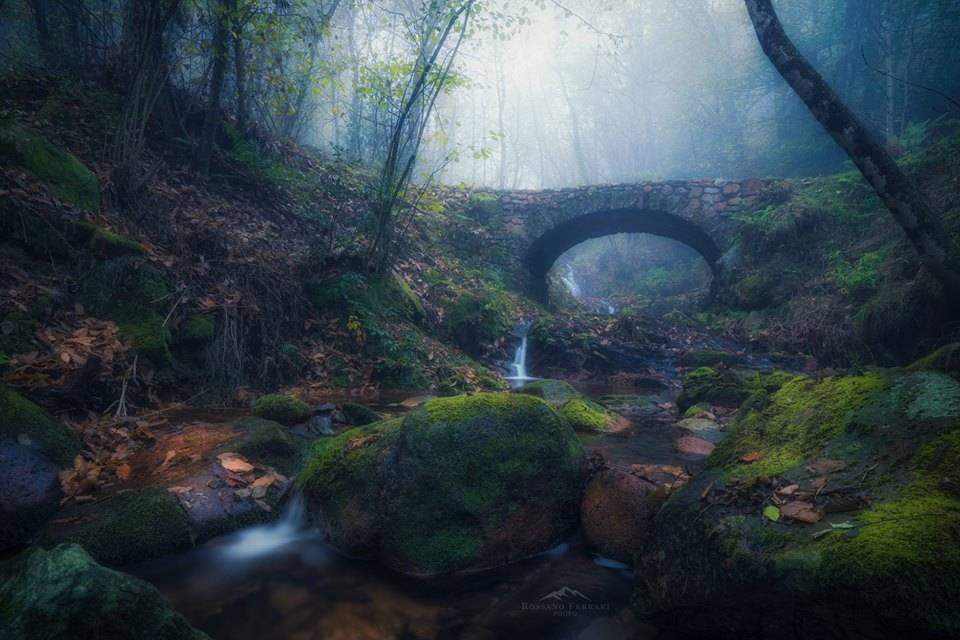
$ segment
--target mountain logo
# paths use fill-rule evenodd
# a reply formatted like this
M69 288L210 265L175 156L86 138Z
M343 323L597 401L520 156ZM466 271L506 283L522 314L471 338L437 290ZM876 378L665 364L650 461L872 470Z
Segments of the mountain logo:
M572 600L579 600L585 602L590 602L591 598L579 591L566 586L552 592L540 598L540 601L553 600L561 602L566 602Z

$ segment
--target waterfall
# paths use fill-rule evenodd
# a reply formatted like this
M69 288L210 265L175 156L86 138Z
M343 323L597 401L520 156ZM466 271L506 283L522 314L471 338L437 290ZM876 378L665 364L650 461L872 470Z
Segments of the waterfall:
M580 286L576 279L575 273L571 264L566 264L566 275L561 276L561 280L565 285L570 293L575 299L579 299L582 295L582 291Z
M506 377L506 379L512 381L517 386L521 386L524 382L535 379L528 375L526 366L528 335L530 324L523 324L516 329L516 334L520 338L520 342L515 352L514 358L510 365L512 375Z
M299 493L291 498L279 520L272 523L257 526L238 532L228 544L220 550L224 557L235 560L249 560L268 555L301 538L304 534L305 515L303 499Z

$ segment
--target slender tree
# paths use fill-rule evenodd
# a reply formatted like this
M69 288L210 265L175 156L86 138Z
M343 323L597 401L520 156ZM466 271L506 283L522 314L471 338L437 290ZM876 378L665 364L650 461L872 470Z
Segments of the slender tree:
M815 68L806 60L786 34L770 0L745 0L747 10L763 51L786 82L797 94L824 128L851 159L891 213L915 248L923 264L942 286L949 299L960 301L960 254L924 195L901 169L883 146L876 141L868 129L842 101Z

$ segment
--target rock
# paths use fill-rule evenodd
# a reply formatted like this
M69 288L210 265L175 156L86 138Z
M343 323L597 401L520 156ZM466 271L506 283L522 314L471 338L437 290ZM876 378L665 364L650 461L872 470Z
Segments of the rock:
M694 368L699 367L714 367L718 365L723 364L730 366L743 363L745 360L744 356L740 354L719 351L703 350L697 351L688 351L680 358L679 363L681 366Z
M241 433L240 439L228 446L230 449L257 463L275 468L286 473L291 473L299 466L305 447L304 442L279 423L254 417L247 417L236 421L233 426ZM332 435L332 428L324 435ZM327 423L329 427L329 417Z
M253 407L253 412L255 416L276 422L286 426L290 426L304 422L309 419L312 413L310 406L301 400L284 394L268 394L257 399Z
M57 467L35 446L0 438L0 552L27 541L30 537L58 508L61 495Z
M0 565L0 618L4 629L3 638L10 640L30 640L42 638L107 638L119 640L140 640L148 637L163 640L205 640L207 636L191 627L186 620L169 605L155 587L140 579L99 566L77 545L65 544L48 551L36 548L22 553Z
M0 384L0 437L15 440L24 435L46 455L52 462L61 467L70 465L75 455L80 451L80 441L76 434L35 404L22 396L11 388Z
M676 423L677 427L691 434L715 444L724 438L725 434L722 429L721 425L713 420L702 418L686 418Z
M580 398L581 394L571 385L565 381L545 379L528 382L513 392L516 393L531 395L543 399L556 409L571 399Z
M585 542L604 556L629 563L633 563L633 558L653 536L654 517L666 496L666 490L659 490L656 484L637 475L620 470L608 469L593 476L586 487L581 507L581 529Z
M430 575L500 566L553 547L576 522L586 457L573 430L542 400L524 394L484 393L475 395L430 400L405 417L378 422L318 442L297 482L305 497L309 516L336 548L350 555L375 557L394 570L416 575Z
M76 507L76 515L81 516L77 522L48 527L39 534L39 542L46 547L65 542L77 543L99 562L116 565L158 556L192 545L192 533L187 515L174 495L162 488L148 488L123 492L90 506L83 505ZM64 515L69 518L72 512L65 511Z
M560 414L574 430L579 431L596 433L613 431L626 426L626 421L609 414L603 406L586 400L582 398L575 398L565 402L559 410Z
M681 436L675 443L675 449L682 454L695 457L705 457L710 455L714 450L716 445L705 439L692 436Z
M707 462L706 470L670 497L656 517L653 547L642 555L637 575L646 575L637 597L648 613L697 609L697 617L679 620L693 636L705 629L723 629L730 638L759 633L764 637L817 638L846 635L866 638L911 637L956 637L960 632L960 614L954 605L960 598L960 498L949 486L960 463L960 384L948 376L927 371L875 370L863 375L812 379L801 375L787 380L776 389L757 389L740 409ZM774 491L780 501L779 508L769 502Z
M628 418L647 417L657 416L665 413L665 409L659 405L657 401L648 397L640 395L609 395L599 398L598 402L608 409Z
M364 426L380 420L381 416L364 405L355 403L344 403L341 408L349 424L356 426Z

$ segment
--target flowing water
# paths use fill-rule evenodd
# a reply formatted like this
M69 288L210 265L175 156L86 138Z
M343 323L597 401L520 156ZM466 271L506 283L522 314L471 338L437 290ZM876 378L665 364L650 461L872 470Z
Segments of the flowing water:
M219 538L189 551L129 567L129 571L154 583L195 626L216 638L267 640L274 638L341 638L351 640L401 638L501 638L622 639L635 577L624 564L589 553L576 533L552 550L499 570L427 582L392 573L372 563L346 558L327 547L318 535L304 527L302 503L294 496L280 520ZM638 418L622 433L584 437L587 451L600 451L611 464L655 463L695 466L696 462L675 452L672 445L676 434L671 419ZM593 386L582 391L593 398L628 390ZM632 633L654 634L654 629L630 619ZM574 610L552 606L572 599L586 604ZM651 399L667 401L677 392L667 390Z
M511 375L505 377L511 384L515 388L523 385L524 383L536 379L528 375L526 363L527 359L528 335L531 324L522 324L514 331L520 340L516 350L514 358L510 365Z

